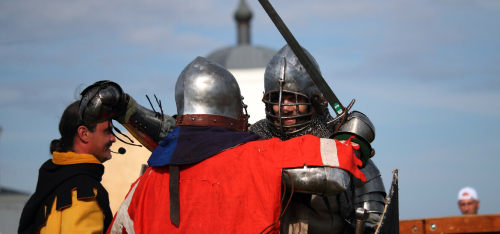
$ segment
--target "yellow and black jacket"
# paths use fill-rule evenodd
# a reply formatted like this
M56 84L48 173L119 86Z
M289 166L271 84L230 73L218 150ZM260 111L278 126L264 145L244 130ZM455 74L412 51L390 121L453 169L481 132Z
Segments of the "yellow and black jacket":
M23 210L18 231L20 234L49 233L73 233L77 234L82 233L105 233L113 217L109 205L109 200L107 191L100 183L104 171L104 167L93 155L87 154L79 154L72 152L63 153L53 152L53 159L49 160L43 164L39 171L39 176L36 191L28 201Z

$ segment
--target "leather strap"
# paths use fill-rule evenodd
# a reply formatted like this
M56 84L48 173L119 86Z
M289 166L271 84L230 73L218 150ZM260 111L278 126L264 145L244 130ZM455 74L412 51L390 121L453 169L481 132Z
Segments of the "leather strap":
M177 166L170 165L169 168L170 179L169 182L170 204L170 219L173 224L177 227L179 227L180 219L180 214L179 193L179 167Z
M200 114L189 114L183 115L177 117L176 127L179 126L216 126L235 131L246 132L247 130L248 116L241 114L238 119L235 119L223 116L216 115Z

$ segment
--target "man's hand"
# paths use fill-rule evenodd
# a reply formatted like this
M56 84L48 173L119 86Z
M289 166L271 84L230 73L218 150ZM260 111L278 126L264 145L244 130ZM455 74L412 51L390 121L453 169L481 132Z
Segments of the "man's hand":
M94 125L108 120L113 118L117 120L122 124L128 122L128 118L137 111L137 103L129 95L124 93L120 86L114 82L104 80L106 81L99 81L88 87L81 93L82 97L80 104L80 108L79 112L81 117L87 124Z
M368 161L371 157L371 153L372 149L370 143L365 140L364 138L360 137L355 134L351 133L343 133L339 134L336 134L330 138L338 140L341 142L346 142L348 138L349 139L351 143L351 145L356 149L358 158L362 161L362 166L359 168L364 168L364 167L368 162Z
M339 157L339 162L340 168L341 168L348 171L354 175L357 178L364 182L366 182L366 178L364 174L360 169L363 165L363 161L355 156L355 155L354 151L360 149L359 145L350 141L355 138L355 136L350 136L347 140L338 142L341 143L342 147L337 146L337 150L340 152L338 153L347 156L341 159Z

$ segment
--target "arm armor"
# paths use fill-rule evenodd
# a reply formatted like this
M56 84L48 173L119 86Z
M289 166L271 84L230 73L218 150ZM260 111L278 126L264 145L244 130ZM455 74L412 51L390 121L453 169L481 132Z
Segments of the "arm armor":
M350 182L350 174L346 171L342 169L329 167L309 167L305 166L302 168L283 169L282 177L285 182L286 190L291 192L292 186L292 179L293 181L293 188L295 192L313 194L321 196L333 196L346 191ZM290 173L290 176L287 174Z
M163 115L159 113L150 110L140 105L129 95L125 93L117 83L106 81L99 81L88 87L81 93L82 97L80 104L79 114L85 122L92 125L106 121L112 118L116 120L120 123L143 145L152 152L164 138L168 132L170 132L175 125L175 119L167 115Z
M355 186L355 199L354 197L355 208L361 207L366 209L367 213L371 213L382 214L384 210L385 202L386 192L380 172L376 166L371 159L370 159L366 167L361 170L365 175L368 181L364 183L356 178L352 179Z
M153 151L158 145L173 128L175 124L175 119L167 115L163 115L163 119L161 114L148 109L138 104L137 105L137 111L131 115L127 123L122 125L142 144L149 150Z

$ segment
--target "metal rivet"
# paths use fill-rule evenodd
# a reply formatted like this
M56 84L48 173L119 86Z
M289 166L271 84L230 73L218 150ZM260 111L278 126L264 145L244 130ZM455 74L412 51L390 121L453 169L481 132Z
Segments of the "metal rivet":
M431 224L430 226L431 230L435 230L436 228L436 224Z
M231 126L233 126L233 123L231 123Z
M414 226L412 228L412 232L415 232L413 233L418 232L418 227Z
M194 121L195 119L193 116L192 120Z
M214 122L216 122L216 119L214 119Z

